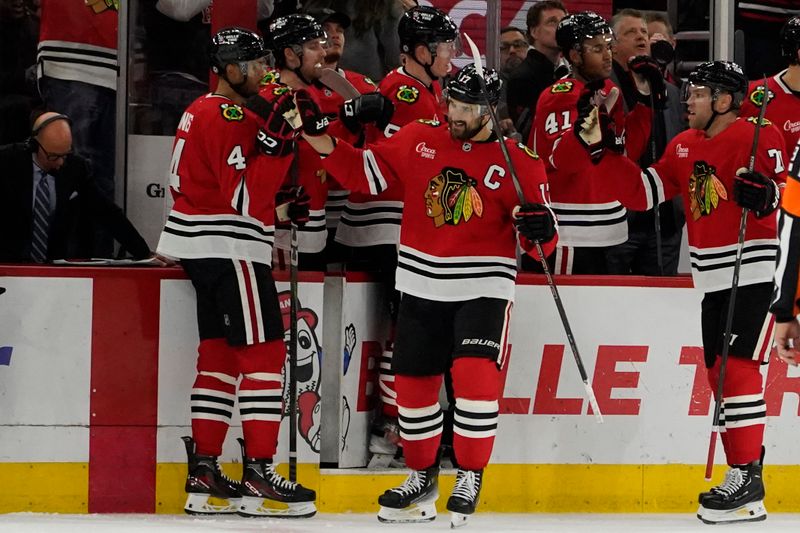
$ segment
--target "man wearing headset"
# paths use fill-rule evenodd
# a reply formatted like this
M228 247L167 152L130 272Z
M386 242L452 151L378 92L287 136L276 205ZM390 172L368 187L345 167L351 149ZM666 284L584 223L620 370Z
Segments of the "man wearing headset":
M91 169L86 160L72 152L72 135L69 117L57 113L45 112L35 119L30 137L25 142L0 146L0 224L0 261L46 263L55 259L93 257L94 226L103 224L128 252L137 260L151 257L150 248L119 207L104 197L93 181Z

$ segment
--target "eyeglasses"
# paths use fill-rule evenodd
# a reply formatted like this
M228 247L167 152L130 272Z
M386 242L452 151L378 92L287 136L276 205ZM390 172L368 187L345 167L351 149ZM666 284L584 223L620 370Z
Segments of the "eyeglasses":
M68 157L74 153L70 150L69 152L60 154L48 152L40 143L39 147L45 155L47 160L52 162L56 161L60 159L64 159Z
M500 50L505 52L506 51L513 47L519 49L524 49L528 47L528 43L524 40L517 40L510 42L500 42Z

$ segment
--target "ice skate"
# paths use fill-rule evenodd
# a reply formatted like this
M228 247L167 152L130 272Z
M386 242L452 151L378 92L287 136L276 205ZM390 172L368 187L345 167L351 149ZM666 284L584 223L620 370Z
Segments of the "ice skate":
M188 494L184 509L187 514L198 515L232 514L237 512L241 501L240 488L239 484L225 476L217 461L217 457L195 454L195 443L192 437L181 437L185 444L188 458L188 472L185 486L185 490Z
M439 469L437 465L424 470L412 471L401 486L387 490L379 497L378 501L381 507L378 514L378 521L392 523L415 522L425 522L434 520L436 516L436 509L435 505L438 498L438 479Z
M766 519L767 513L763 503L765 492L762 477L762 468L760 460L746 465L733 466L726 474L724 482L710 491L701 495L697 517L705 523L710 524L740 522L761 521Z
M243 476L241 486L241 504L238 511L239 515L247 517L302 518L313 517L316 513L315 503L316 492L286 479L277 472L271 460L250 458L243 455Z
M473 514L477 505L481 489L483 470L476 471L459 469L457 472L456 481L453 491L447 503L447 508L451 513L451 528L457 528L465 525L469 516Z

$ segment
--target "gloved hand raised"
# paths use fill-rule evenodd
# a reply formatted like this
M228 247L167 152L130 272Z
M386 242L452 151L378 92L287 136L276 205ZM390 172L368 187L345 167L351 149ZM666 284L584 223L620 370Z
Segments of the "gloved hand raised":
M751 210L757 218L761 218L775 211L780 203L780 192L777 184L771 179L757 171L751 172L744 168L740 168L737 172L734 180L733 193L734 199L740 207Z
M556 233L556 228L555 217L552 211L547 205L535 203L526 203L515 208L512 214L514 221L514 225L520 235L528 240L532 242L546 243L552 240Z
M292 115L296 114L296 110L292 91L288 87L276 86L270 90L265 90L245 101L245 107L253 112L263 120L263 125L257 135L256 144L259 150L266 155L273 156L281 156L292 153L294 143L293 139L294 130L290 120Z
M394 112L394 105L389 99L379 93L368 93L352 99L346 100L343 104L340 110L340 118L345 126L353 132L359 131L363 124L374 123L382 130L387 126Z
M658 63L652 58L646 55L639 55L631 58L628 62L628 67L634 75L634 79L640 94L640 101L650 107L652 95L652 106L657 110L663 110L666 106L667 101L666 82L661 71ZM645 81L646 87L640 82Z
M310 94L305 89L301 89L295 92L295 101L302 125L303 132L310 136L321 136L325 133L329 124L329 118L322 113L319 107Z
M310 216L310 196L307 194L302 186L297 186L283 185L277 193L275 199L277 225L287 225L290 221L301 227L305 225L309 220Z

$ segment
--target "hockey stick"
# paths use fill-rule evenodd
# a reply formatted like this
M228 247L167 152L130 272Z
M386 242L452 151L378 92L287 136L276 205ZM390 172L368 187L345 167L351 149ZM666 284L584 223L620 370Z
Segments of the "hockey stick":
M362 94L343 76L333 69L327 68L323 68L321 72L320 81L321 83L341 96L346 100L356 98Z
M654 215L654 226L656 237L656 243L657 263L659 274L664 277L662 246L661 224L660 215L660 204L656 204L653 209ZM651 161L650 165L656 163L656 154L657 150L654 136L655 132L655 117L657 112L654 102L653 90L651 87L650 102L650 107L653 112L653 119L651 123L651 127L649 143Z
M296 377L297 369L297 352L298 330L297 324L298 304L298 226L290 216L290 324L289 367L289 476L290 482L296 482L297 476L297 381ZM293 158L290 169L293 188L297 186L299 170L298 149L296 141L293 150Z
M710 482L713 471L715 452L717 440L717 435L720 431L720 421L723 393L723 389L730 344L736 296L738 285L743 252L748 212L748 208L743 208L739 228L738 239L730 297L728 305L723 346L721 357L719 378L716 393L712 426L709 443L705 475L705 480ZM760 130L763 124L768 99L767 79L765 75L763 84L764 92L755 129L751 152L748 164L748 172L754 172Z
M603 423L603 417L585 369L557 287L550 272L540 243L536 240L534 243L544 272L555 303L573 355L589 401L598 423ZM476 45L465 32L464 36L469 44L478 78L489 113L493 128L509 171L519 200L521 204L527 203L500 128L495 111L491 105L483 74L483 70L480 53Z

